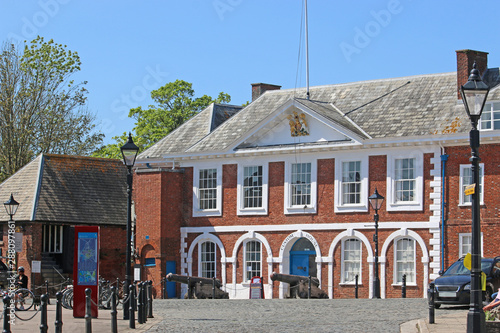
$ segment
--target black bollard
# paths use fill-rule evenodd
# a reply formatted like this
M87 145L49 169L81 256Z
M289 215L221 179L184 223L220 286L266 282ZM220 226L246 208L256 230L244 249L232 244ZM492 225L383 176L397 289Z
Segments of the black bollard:
M138 307L137 320L139 324L143 324L143 314L144 310L143 297L143 282L139 282L138 285L138 297L137 295Z
M56 293L56 310L55 321L54 325L56 333L62 333L62 328L63 324L62 319L62 298L63 294L60 291Z
M434 283L430 283L429 290L428 298L429 298L428 302L429 304L429 324L434 324L435 322L435 287Z
M147 314L147 318L154 318L153 313L153 304L152 285L153 283L151 279L148 284L148 288L147 297L148 305L147 310L148 308Z
M3 333L11 333L10 324L10 296L7 295L3 297L4 306L4 310L3 317L4 315L3 324Z
M49 284L48 280L45 281L46 289L46 293L48 297L47 302L47 304L51 305L50 304L50 299L49 294L50 296L49 289Z
M132 302L134 310L135 311L137 311L137 284L139 283L135 282L133 284L134 297L132 298Z
M129 287L129 328L134 329L135 329L135 316L134 307L135 291L134 293L135 288L132 283Z
M85 318L85 329L86 333L92 333L92 325L91 306L91 292L92 292L90 288L86 288L85 291Z
M192 292L190 280L190 279L189 275L187 278L188 294L188 299L192 299Z
M111 331L112 333L116 333L118 332L117 327L117 289L114 285L111 288Z
M311 297L311 277L309 274L308 281L308 299L312 298Z
M147 319L147 308L148 304L147 301L147 297L148 281L147 281L143 282L142 298L143 306L143 311L142 313L143 317L142 319L143 323L146 323Z
M406 298L406 274L403 274L402 279L402 289L401 287L402 294L402 298Z
M48 328L47 321L47 310L48 298L49 300L48 294L45 294L41 296L41 302L40 309L41 313L40 328L40 332L43 333L47 333Z
M166 293L167 287L166 288L167 284L167 280L166 278L162 278L163 285L162 292L162 299L166 299L167 297L167 291Z
M215 279L216 281L215 275L212 279L212 299L215 299L215 293L216 295L215 288Z
M355 298L358 299L358 287L359 289L358 278L359 278L358 275L355 275Z

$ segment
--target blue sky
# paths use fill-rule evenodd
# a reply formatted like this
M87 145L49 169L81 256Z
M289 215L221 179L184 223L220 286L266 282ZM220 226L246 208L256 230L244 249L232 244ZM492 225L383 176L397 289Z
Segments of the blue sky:
M192 83L197 96L205 94L216 97L221 90L231 95L233 104L242 104L251 99L251 83L262 82L282 85L283 89L305 86L305 57L301 27L303 0L119 0L94 1L90 0L0 0L0 34L3 40L28 41L39 35L63 44L78 52L82 60L82 70L74 79L88 81L88 108L97 115L97 121L107 144L112 137L133 129L134 121L127 117L129 109L138 106L147 107L151 102L149 93L168 82L181 79ZM420 0L346 1L308 0L309 22L310 86L433 73L456 71L456 49L472 49L489 52L489 67L500 67L500 21L494 18L500 13L500 1ZM301 57L298 49L302 39Z

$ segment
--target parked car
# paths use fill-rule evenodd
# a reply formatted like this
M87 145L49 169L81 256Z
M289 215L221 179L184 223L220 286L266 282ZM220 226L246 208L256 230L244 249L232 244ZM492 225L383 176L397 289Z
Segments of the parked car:
M470 302L470 272L463 264L464 257L460 259L451 265L440 277L436 278L434 282L436 290L435 301L435 307L438 308L443 304L449 304L468 305ZM483 301L488 303L491 299L491 295L500 288L500 256L493 258L481 258L481 269L487 275L486 286L486 291L483 291Z

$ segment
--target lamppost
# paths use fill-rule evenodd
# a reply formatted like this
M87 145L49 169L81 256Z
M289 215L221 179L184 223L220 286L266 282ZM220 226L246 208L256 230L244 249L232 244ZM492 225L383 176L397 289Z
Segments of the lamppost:
M476 68L476 63L474 62L468 81L460 90L465 109L470 119L472 127L470 131L470 136L471 158L470 158L474 189L471 208L472 213L471 242L471 271L470 306L467 318L467 333L485 332L485 315L482 309L481 269L480 234L481 230L480 223L479 163L480 161L478 150L480 145L480 134L477 128L489 90L489 88L481 79L479 71Z
M13 221L13 216L16 214L19 204L13 197L13 196L12 192L11 195L8 201L4 202L4 206L8 215L10 216L10 218L9 222Z
M131 241L132 235L131 231L132 209L132 187L133 179L132 168L134 165L139 148L134 143L130 132L129 134L128 141L121 148L124 163L127 168L127 192L128 196L127 205L127 220L126 235L127 239L125 276L124 295L126 301L123 306L123 319L125 320L129 319L129 299L128 295L129 286L131 283Z
M384 197L378 193L377 189L375 187L375 192L368 198L371 206L375 211L374 217L375 227L375 233L373 236L373 240L375 244L375 252L374 269L375 275L373 283L373 288L374 294L373 298L380 298L380 284L378 266L378 224L379 218L378 211L381 207L384 200Z
M8 223L8 233L13 235L15 228L15 223L12 217L16 214L19 204L13 197L12 192L8 201L4 202L4 206L8 215L10 216ZM7 267L12 271L14 271L14 267L16 259L17 254L13 249L9 248L7 255Z

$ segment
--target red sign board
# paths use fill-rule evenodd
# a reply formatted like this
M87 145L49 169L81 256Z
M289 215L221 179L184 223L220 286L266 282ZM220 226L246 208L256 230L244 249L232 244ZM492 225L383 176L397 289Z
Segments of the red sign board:
M74 259L73 272L73 317L82 318L85 316L85 289L90 288L91 292L91 313L92 317L97 318L98 310L96 305L98 298L99 268L99 226L75 226L75 233Z
M252 277L250 285L250 293L249 298L252 299L263 299L264 297L263 287L262 278L257 276L256 277Z

